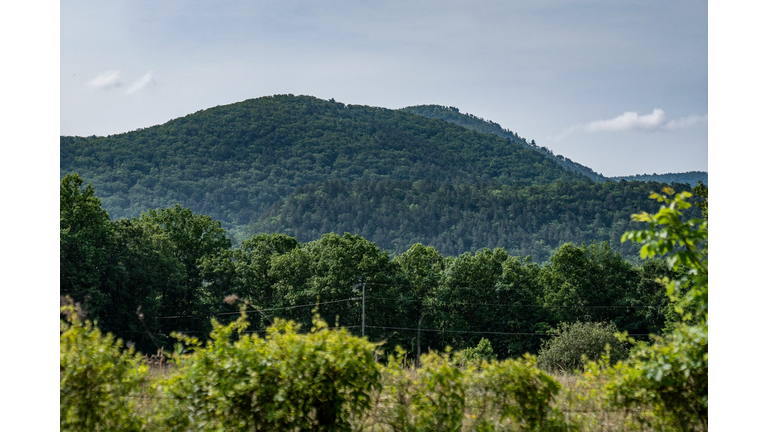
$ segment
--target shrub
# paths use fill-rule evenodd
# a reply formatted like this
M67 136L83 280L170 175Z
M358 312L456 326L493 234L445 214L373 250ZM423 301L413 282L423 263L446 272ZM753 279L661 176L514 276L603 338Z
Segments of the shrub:
M492 346L489 340L485 338L481 338L481 339L476 347L465 348L462 353L463 360L468 362L479 361L483 360L488 361L497 359L497 357L493 350Z
M553 378L535 367L535 358L528 356L520 360L490 361L477 361L469 363L465 369L458 367L456 359L447 354L430 353L422 356L420 369L413 369L404 365L404 350L398 350L398 356L390 356L388 364L382 371L383 390L378 405L381 413L373 422L387 425L394 431L451 431L464 430L481 431L504 430L545 430L550 431L565 430L562 414L551 406L561 386Z
M627 345L615 336L618 331L614 323L575 322L571 324L566 323L560 324L555 331L552 339L545 341L539 353L538 360L539 366L549 371L555 371L560 370L571 371L584 368L583 358L594 361L598 360L606 350L606 345L610 346L610 356L612 361L620 360L626 358L628 354Z
M656 339L653 344L638 342L628 360L610 367L603 362L589 364L583 379L593 388L596 382L607 405L627 410L639 408L651 414L654 431L670 424L679 431L708 430L708 221L697 219L683 220L681 211L691 206L686 200L692 195L686 192L675 194L673 189L666 187L661 194L652 194L651 198L664 203L658 213L633 215L633 220L648 223L648 229L626 233L622 239L642 243L641 258L652 258L657 255L664 256L670 270L685 270L684 275L674 280L664 279L669 297L680 319L672 327L672 331Z
M680 325L671 333L651 344L638 343L630 358L623 367L619 366L620 372L607 384L606 393L611 405L627 408L635 406L651 406L656 417L673 424L681 431L706 430L708 421L708 340L706 327Z
M65 431L136 431L142 429L144 421L134 411L134 401L133 396L137 396L146 377L147 367L141 361L141 357L131 350L123 350L121 340L115 338L110 334L103 335L91 321L82 321L78 308L68 297L60 310L66 319L60 321L60 430Z
M171 400L163 420L167 428L215 431L244 430L350 430L349 419L370 407L370 392L377 387L379 374L373 355L376 345L364 339L350 335L345 329L331 329L316 315L313 328L309 334L298 334L299 326L290 321L277 320L267 331L266 339L261 339L255 334L243 334L249 325L243 313L240 318L226 326L213 322L212 340L203 347L193 338L181 337L186 343L195 346L192 354L178 358L179 367L176 373L159 386ZM236 332L239 338L232 342Z
M472 383L475 411L482 413L495 413L496 418L495 422L503 430L542 431L576 430L573 426L567 428L561 412L552 406L561 386L555 379L536 367L536 358L526 354L522 359L484 362L477 366L471 366L468 375ZM471 430L497 430L493 423L486 420Z

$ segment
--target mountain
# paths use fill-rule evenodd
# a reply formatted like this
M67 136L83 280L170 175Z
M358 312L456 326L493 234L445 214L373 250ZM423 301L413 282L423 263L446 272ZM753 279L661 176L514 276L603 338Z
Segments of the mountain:
M533 139L529 144L527 139L510 130L502 128L499 124L480 118L468 113L461 113L458 108L435 105L419 105L404 108L401 110L431 118L439 119L480 132L496 135L503 138L508 138L513 142L526 148L534 150L568 170L586 176L594 181L603 182L609 179L589 168L561 155L556 155L546 147L538 147Z
M648 181L668 183L685 183L695 187L700 180L705 186L708 186L708 173L701 171L689 171L691 172L660 174L647 174L628 176L611 177L610 179L617 181L623 180L632 181Z
M104 137L60 137L60 176L75 172L92 184L112 218L133 217L150 208L163 208L178 204L220 220L227 229L238 231L259 218L262 212L297 188L332 180L351 182L362 180L416 181L428 178L438 184L453 184L492 181L506 185L532 185L563 181L587 180L585 176L565 169L553 159L530 147L522 146L507 138L474 131L461 126L399 110L345 104L307 96L277 95L211 108L156 126Z

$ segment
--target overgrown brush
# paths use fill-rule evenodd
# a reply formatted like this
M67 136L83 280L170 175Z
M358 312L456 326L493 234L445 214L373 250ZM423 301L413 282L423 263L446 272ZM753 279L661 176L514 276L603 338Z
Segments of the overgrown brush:
M104 335L91 321L85 320L78 306L69 298L64 298L61 313L65 318L60 321L60 430L65 431L137 431L142 429L145 423L143 419L135 414L136 400L146 379L147 366L142 362L142 358L131 349L123 350L123 342L109 334Z

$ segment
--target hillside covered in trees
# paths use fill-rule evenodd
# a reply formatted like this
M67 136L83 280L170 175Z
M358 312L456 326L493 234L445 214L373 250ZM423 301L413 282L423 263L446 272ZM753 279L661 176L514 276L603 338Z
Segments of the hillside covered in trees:
M115 218L137 216L148 208L161 208L178 204L220 220L228 227L245 226L276 201L292 193L296 187L332 180L354 181L363 179L409 181L429 179L438 183L470 183L493 180L503 184L535 184L583 179L536 152L496 136L478 133L466 128L402 111L351 105L304 96L282 95L255 99L205 110L149 128L105 137L60 137L60 175L76 172L92 184L103 198L105 208Z
M587 167L561 155L556 155L546 147L537 146L534 139L529 143L527 139L519 136L516 132L503 128L498 124L492 121L483 119L467 113L461 113L458 108L435 105L418 105L404 108L401 110L431 118L440 119L450 123L460 125L479 132L491 134L510 140L526 148L532 149L566 169L587 177L594 181L603 182L609 179Z
M662 189L663 184L652 182L562 182L525 186L510 186L497 183L467 184L438 184L429 180L413 182L373 181L352 182L332 181L299 188L292 194L276 203L264 213L251 229L252 233L267 232L284 233L304 242L316 239L328 232L359 234L386 250L402 254L413 244L420 243L434 247L443 254L456 256L468 251L474 252L483 248L503 248L510 254L523 257L530 255L535 262L544 262L563 243L608 242L613 250L632 260L637 260L639 245L620 242L621 236L627 229L637 229L638 224L631 222L630 214L653 210L653 202L647 199L651 192ZM677 190L691 190L687 185L677 184ZM692 216L700 216L699 209L692 209Z
M694 186L700 181L706 186L708 186L708 173L701 171L689 171L691 172L658 174L645 174L629 176L612 177L611 179L618 181L622 180L631 181L660 182L669 184L676 183L685 183Z
M360 234L387 251L401 253L415 243L422 243L450 256L496 246L543 263L562 242L587 243L606 241L625 257L635 259L637 247L618 242L632 212L648 208L647 194L662 187L657 183L613 182L506 129L453 108L425 105L396 110L343 104L307 96L279 95L211 108L149 128L105 137L60 137L60 176L75 172L92 184L112 219L138 216L147 210L180 206L220 221L236 244L259 232L288 234L306 243L330 232ZM690 183L691 178L679 177L680 182Z

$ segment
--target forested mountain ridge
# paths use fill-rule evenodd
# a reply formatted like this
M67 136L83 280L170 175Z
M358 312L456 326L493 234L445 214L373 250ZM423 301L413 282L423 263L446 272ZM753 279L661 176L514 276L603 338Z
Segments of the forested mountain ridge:
M641 174L635 175L606 177L589 168L561 155L556 155L546 147L537 146L534 139L529 143L526 138L520 137L517 133L503 127L492 121L477 117L469 113L461 113L458 108L435 105L418 105L404 108L401 110L427 117L438 119L484 133L492 134L504 138L508 138L513 142L525 147L533 149L567 169L588 177L594 181L603 182L611 180L616 181L624 180L631 181L660 182L669 184L676 183L686 183L693 187L700 179L704 185L708 185L708 172L694 171L680 173L650 174Z
M162 208L178 204L220 220L228 227L242 227L279 199L292 193L296 187L332 180L356 181L364 179L406 181L429 179L438 183L473 183L492 180L504 184L541 184L556 181L573 181L585 178L565 169L536 151L516 145L509 140L403 111L343 104L307 96L279 95L250 100L200 111L157 126L105 137L60 137L60 176L76 172L93 185L102 199L104 207L113 218L136 216L148 208Z
M665 185L654 182L559 182L539 185L513 186L490 182L479 184L439 184L425 179L415 182L362 180L357 182L328 181L321 184L299 187L294 193L271 206L251 228L252 233L273 232L287 234L302 242L314 240L329 232L358 234L376 243L380 248L402 254L413 244L420 243L433 247L442 254L454 256L487 248L502 248L515 256L530 256L536 262L545 262L562 243L608 242L612 250L620 252L625 259L636 260L640 247L630 242L621 243L621 234L630 229L638 229L640 225L631 221L631 214L653 210L654 202L647 199L651 192L660 190ZM692 217L700 217L700 209L695 207L688 210ZM687 184L675 184L675 190L690 190Z
M647 181L669 183L685 183L695 187L699 180L706 186L708 186L708 173L703 171L691 171L689 172L658 174L647 174L628 176L619 176L609 178L612 180L618 181L622 180L631 181Z
M492 134L503 138L507 138L523 147L535 150L554 162L571 171L586 176L594 181L603 182L609 179L587 167L561 155L556 155L546 147L538 147L533 139L529 144L526 138L520 137L516 132L503 128L498 123L480 118L468 113L461 113L458 108L435 105L418 105L404 108L401 110L427 117L439 119L471 129L479 132Z

